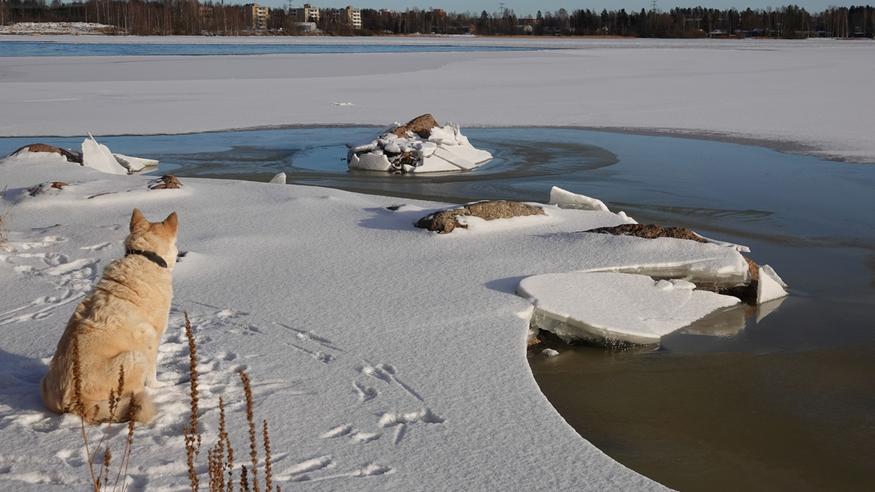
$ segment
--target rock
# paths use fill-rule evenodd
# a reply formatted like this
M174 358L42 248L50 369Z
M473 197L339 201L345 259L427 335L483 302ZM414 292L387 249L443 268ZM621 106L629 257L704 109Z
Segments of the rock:
M459 217L473 216L488 220L502 219L525 216L540 215L545 215L543 208L525 203L501 200L477 202L455 208L439 211L422 218L416 222L415 226L444 234L452 232L457 227L468 228L465 224L459 221Z
M183 186L180 180L176 176L172 175L165 175L150 182L149 187L150 190L168 189L177 189Z
M704 243L708 242L706 239L689 229L681 227L667 227L651 224L623 224L618 226L597 228L585 231L583 232L630 236L648 239L662 238L665 237L679 239L684 239Z
M429 113L427 113L416 117L405 124L397 127L391 132L398 137L405 137L409 131L424 139L428 139L430 137L432 129L440 126L434 117Z
M541 354L549 358L555 357L561 354L557 351L557 350L549 348L548 348L541 350Z
M15 156L25 152L38 153L54 153L62 156L69 162L80 164L82 164L82 158L81 154L73 152L69 150L43 143L34 143L22 147L13 152L10 156Z
M28 188L27 193L32 197L54 190L61 190L68 185L68 183L57 181L50 181Z

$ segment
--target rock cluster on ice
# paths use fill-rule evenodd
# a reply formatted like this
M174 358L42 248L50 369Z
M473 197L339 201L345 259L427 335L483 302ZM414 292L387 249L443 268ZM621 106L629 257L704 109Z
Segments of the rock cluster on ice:
M363 145L350 145L347 160L350 169L399 173L422 173L472 170L491 159L492 155L487 151L475 148L461 132L457 125L451 124L440 126L429 113L413 119L405 125L398 125L380 134L375 140Z
M82 141L80 153L70 150L50 145L38 143L27 145L16 150L10 157L25 158L34 154L55 154L70 162L77 163L83 166L92 168L99 171L111 174L128 174L141 171L146 168L157 166L159 161L155 160L129 156L117 153L112 153L108 147L98 142L90 135Z

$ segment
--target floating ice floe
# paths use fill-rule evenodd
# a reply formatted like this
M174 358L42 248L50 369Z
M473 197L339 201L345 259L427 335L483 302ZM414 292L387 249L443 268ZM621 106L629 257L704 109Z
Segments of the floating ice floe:
M644 275L601 272L571 272L567 273L536 275L522 280L517 289L519 294L531 300L535 306L531 324L551 332L567 342L584 341L603 345L624 344L657 344L661 337L684 327L718 309L735 305L741 302L737 298L696 289L694 284L684 280L656 280Z
M457 125L451 124L440 126L429 113L418 117L403 125L396 125L391 129L380 134L375 140L363 145L349 145L348 163L349 169L400 173L419 173L465 171L474 169L492 158L489 152L475 148L461 132Z

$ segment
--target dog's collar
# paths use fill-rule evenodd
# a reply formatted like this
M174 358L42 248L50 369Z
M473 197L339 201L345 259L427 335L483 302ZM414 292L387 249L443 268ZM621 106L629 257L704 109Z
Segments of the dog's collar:
M167 268L168 266L165 260L160 256L154 252L134 249L127 248L125 256L138 255L143 256L157 265L163 268Z

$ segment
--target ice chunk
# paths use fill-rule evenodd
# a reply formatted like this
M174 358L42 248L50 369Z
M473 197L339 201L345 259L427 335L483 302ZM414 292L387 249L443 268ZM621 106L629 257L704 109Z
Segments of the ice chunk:
M784 297L788 295L785 289L787 285L769 265L763 265L759 267L759 278L757 292L757 304L761 304L766 302Z
M573 193L558 187L553 186L550 192L550 198L549 203L557 205L561 208L571 208L587 210L609 211L608 207L600 200L583 195Z
M694 289L691 283L682 280L656 281L647 276L634 274L572 272L568 273L537 275L521 280L517 290L519 294L532 300L536 306L531 323L541 329L549 331L566 341L585 341L607 345L619 343L644 344L657 344L661 337L684 327L716 310L740 303L737 298Z
M559 355L559 352L553 349L548 348L541 351L542 354L547 357L555 357Z
M269 183L276 184L286 184L287 175L283 172L280 172L273 176L269 182Z
M158 160L134 157L122 154L114 153L113 155L119 164L126 168L130 172L137 172L149 167L153 167L157 166L159 162Z
M734 243L712 239L701 235L701 234L696 233L699 237L710 243L715 244L720 246L729 247L734 249L740 252L749 253L750 249L748 246L736 244Z
M369 152L360 154L355 153L351 153L348 162L349 168L352 169L374 171L388 171L392 169L392 164L382 152Z
M128 170L122 166L105 145L100 144L90 135L81 144L83 166L90 167L104 173L115 174L128 174Z

